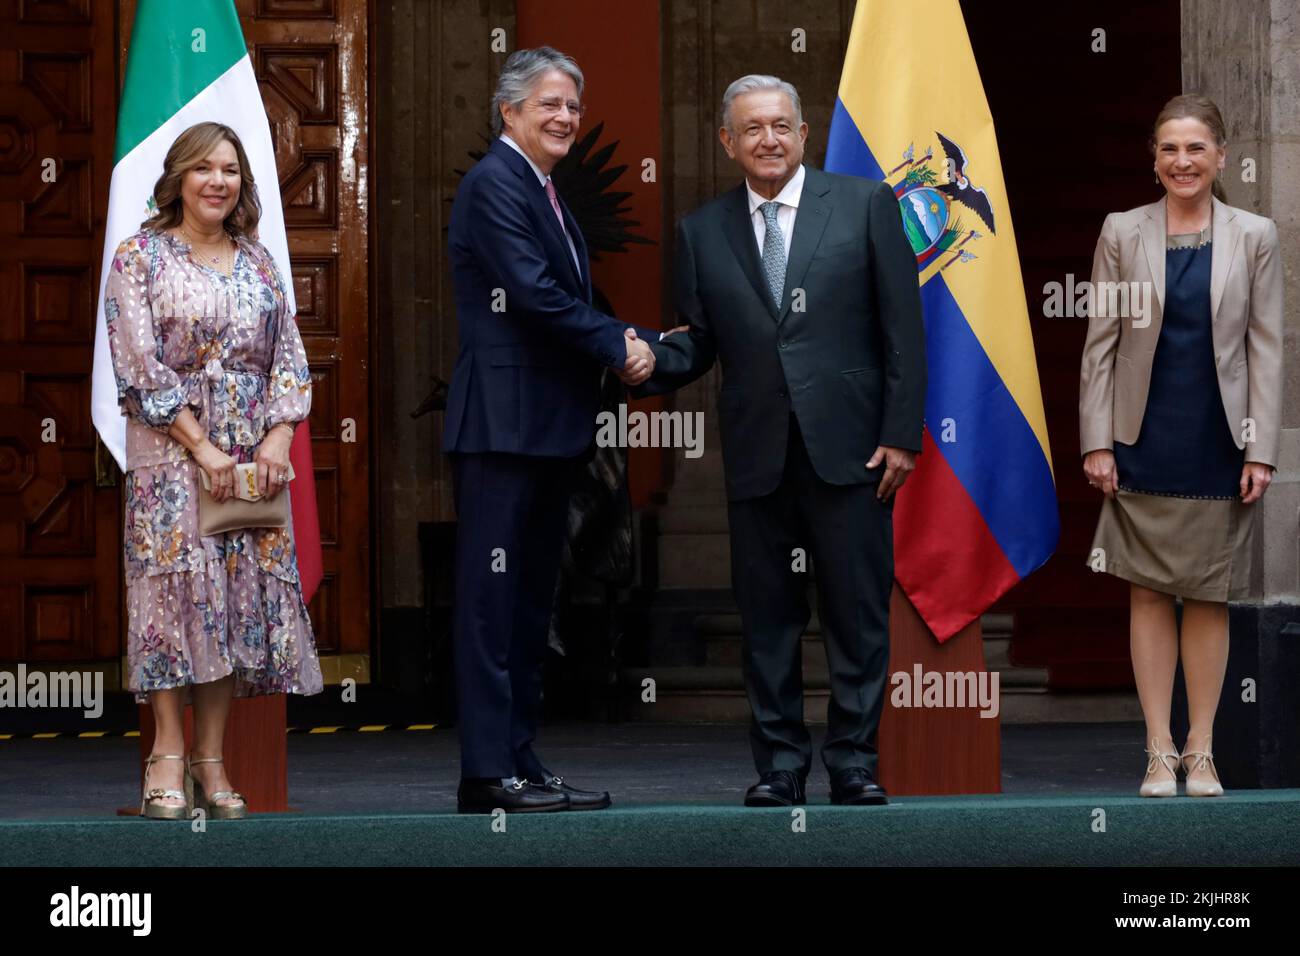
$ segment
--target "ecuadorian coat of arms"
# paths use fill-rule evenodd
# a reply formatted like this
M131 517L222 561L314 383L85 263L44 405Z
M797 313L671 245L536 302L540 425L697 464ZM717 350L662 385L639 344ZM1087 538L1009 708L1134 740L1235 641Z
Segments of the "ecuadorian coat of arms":
M972 261L979 256L967 245L986 236L975 225L968 228L962 213L969 214L992 235L996 235L993 210L985 190L975 185L967 174L968 158L960 146L936 131L943 160L937 163L933 147L927 147L925 154L918 159L915 154L915 142L902 155L903 161L885 175L898 200L905 232L916 256L918 269L927 279L954 264Z

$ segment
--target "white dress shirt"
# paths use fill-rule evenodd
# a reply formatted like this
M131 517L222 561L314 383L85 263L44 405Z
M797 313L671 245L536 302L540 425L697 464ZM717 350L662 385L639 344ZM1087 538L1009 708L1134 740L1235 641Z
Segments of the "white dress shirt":
M550 179L508 134L503 133L500 138L503 142L524 158L537 176L540 184L544 187L546 182ZM575 266L580 276L583 274L574 242L572 237L568 235L567 225L564 230Z
M773 200L780 204L777 211L777 221L783 235L785 256L788 261L795 220L805 178L805 167L801 164L790 180ZM746 180L751 218L761 262L766 230L766 221L760 206L768 200L754 191Z

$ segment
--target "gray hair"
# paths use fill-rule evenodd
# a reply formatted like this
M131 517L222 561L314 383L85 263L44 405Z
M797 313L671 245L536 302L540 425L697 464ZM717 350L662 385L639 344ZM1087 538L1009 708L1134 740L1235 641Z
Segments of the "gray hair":
M507 104L516 110L521 108L537 82L550 70L559 70L574 80L580 101L583 92L584 78L581 70L573 59L548 45L536 48L515 50L507 59L499 77L491 105L491 126L494 137L503 133L502 105Z
M793 85L775 76L755 74L750 74L741 77L730 84L723 95L722 108L723 126L731 130L731 110L734 99L741 95L757 91L776 90L788 96L794 108L796 126L802 124L801 102L797 91Z

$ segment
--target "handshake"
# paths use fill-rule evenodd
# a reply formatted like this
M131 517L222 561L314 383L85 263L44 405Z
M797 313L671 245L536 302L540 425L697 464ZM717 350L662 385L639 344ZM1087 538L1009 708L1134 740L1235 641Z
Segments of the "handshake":
M651 377L655 366L655 356L648 343L638 338L635 328L628 327L625 331L626 343L626 360L624 368L617 373L625 385L632 386L639 385Z
M633 386L641 384L652 376L655 366L655 357L653 351L648 343L639 339L634 328L630 327L625 329L626 345L626 360L624 368L616 374L626 385ZM662 334L666 337L689 329L689 325L680 325Z

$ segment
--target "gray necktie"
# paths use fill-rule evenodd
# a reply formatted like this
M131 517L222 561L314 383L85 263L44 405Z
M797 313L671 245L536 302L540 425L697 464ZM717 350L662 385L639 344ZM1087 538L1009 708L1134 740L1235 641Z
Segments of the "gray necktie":
M777 220L777 214L780 203L769 201L759 205L765 220L765 231L762 255L763 268L769 290L776 307L780 308L783 296L786 265L784 238Z

